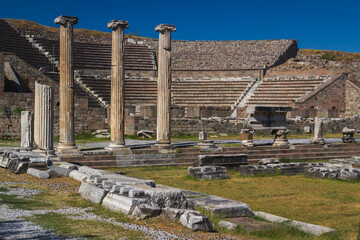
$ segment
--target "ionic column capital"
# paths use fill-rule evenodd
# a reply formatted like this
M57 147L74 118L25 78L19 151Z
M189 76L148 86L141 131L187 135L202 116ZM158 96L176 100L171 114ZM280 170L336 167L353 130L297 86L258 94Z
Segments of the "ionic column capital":
M165 24L160 24L156 26L155 29L156 32L161 32L161 33L170 31L171 32L177 31L176 30L176 29L175 25Z
M122 20L112 20L107 24L107 28L109 29L112 28L112 30L115 30L119 28L129 28L129 26L128 21Z
M61 15L62 16L58 16L54 21L55 24L59 24L63 25L67 27L69 24L73 25L77 24L78 20L78 18L73 16L69 16Z

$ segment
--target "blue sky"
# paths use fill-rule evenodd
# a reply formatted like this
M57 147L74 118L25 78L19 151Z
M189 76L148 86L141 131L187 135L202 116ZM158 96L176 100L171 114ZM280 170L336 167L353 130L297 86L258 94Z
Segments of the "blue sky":
M138 31L140 36L157 38L158 34L154 32L155 25L162 23L175 24L178 30L173 34L173 39L184 40L248 40L271 39L297 39L300 48L336 50L355 52L360 52L360 0L324 1L308 0L296 1L292 0L282 1L246 0L248 1L218 0L199 1L193 0L166 1L160 0L128 0L106 1L71 1L67 0L51 1L14 0L1 2L0 17L32 20L44 25L55 26L52 21L59 15L70 15L79 17L79 23L74 27L107 31L106 25L108 21L115 19L120 20L128 20L130 27L125 33L134 33Z

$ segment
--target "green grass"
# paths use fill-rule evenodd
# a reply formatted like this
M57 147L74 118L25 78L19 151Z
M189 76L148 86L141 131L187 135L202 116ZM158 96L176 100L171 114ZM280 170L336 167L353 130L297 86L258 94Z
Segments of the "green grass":
M112 224L108 223L99 222L92 220L75 220L71 219L64 215L55 213L50 213L42 215L36 215L27 219L45 228L50 229L56 231L60 235L66 236L81 237L95 239L117 239L121 238L132 239L144 239L144 233L137 231L126 230L120 226L116 226Z
M41 201L42 197L43 199L43 194L35 195L37 196L32 199L28 199L16 198L18 197L14 195L10 195L2 194L0 193L1 204L6 204L10 206L11 208L16 209L28 210L45 209L49 208L53 206L52 203Z
M358 234L358 229L360 225L360 183L326 179L317 179L306 177L301 175L291 176L277 176L247 177L241 176L235 169L228 172L230 179L220 180L198 180L187 177L187 167L147 167L145 168L132 168L120 169L120 171L128 175L153 180L159 184L166 184L174 187L191 190L214 195L247 203L254 211L262 211L299 221L326 226L336 229L342 238L351 239L355 239Z
M5 192L9 191L7 188L1 187L0 188L0 192Z

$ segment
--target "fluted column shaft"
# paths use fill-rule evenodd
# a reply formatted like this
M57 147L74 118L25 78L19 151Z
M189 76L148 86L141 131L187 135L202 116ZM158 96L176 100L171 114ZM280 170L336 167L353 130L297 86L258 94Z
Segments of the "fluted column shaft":
M59 95L60 105L59 118L60 132L59 130L60 139L58 149L59 152L68 152L72 149L76 150L74 138L74 80L73 57L73 25L77 23L77 17L61 16L55 19L55 23L61 24L60 29L60 80Z
M171 32L176 30L175 26L171 25L159 24L155 29L155 31L159 31L159 38L158 61L158 78L157 101L157 138L156 145L159 147L167 147L171 146L171 128L170 124L171 116Z
M125 147L124 135L125 127L125 117L124 119L125 111L125 70L124 63L125 53L124 48L125 50L124 28L129 28L127 21L121 21L113 20L108 23L108 28L112 28L112 56L111 79L111 124L111 142L108 147L114 150L117 148L121 148Z
M42 85L36 82L35 85L35 94L37 102L35 109L35 133L37 133L36 142L40 151L44 151L48 155L54 155L53 139L54 135L53 133L54 129L54 89L50 86Z

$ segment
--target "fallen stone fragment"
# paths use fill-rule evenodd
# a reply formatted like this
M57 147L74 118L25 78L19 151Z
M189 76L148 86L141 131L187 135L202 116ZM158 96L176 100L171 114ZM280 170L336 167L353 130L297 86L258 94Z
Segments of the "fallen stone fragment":
M237 226L237 225L228 221L221 220L220 222L219 220L218 226L221 227L226 228L228 230L234 230Z
M187 210L181 215L180 220L180 221L182 225L195 231L200 231L209 232L213 230L213 226L210 220L210 219L203 215L199 212L192 210Z
M236 217L240 217L253 216L253 213L250 208L248 204L219 197L218 196L210 195L211 196L200 197L196 198L188 199L189 204L191 208L199 207L210 211L215 214L219 214L227 218Z
M88 175L105 175L110 173L104 170L102 170L94 169L86 166L82 166L78 168L78 172L79 171Z
M132 216L136 218L143 219L145 219L155 217L160 215L162 211L160 207L156 204L154 203L150 203L152 204L141 204L135 207L132 213Z
M73 179L82 182L80 181L85 181L88 177L88 175L77 170L73 170L75 171L71 171L69 175L69 177L73 178Z
M185 209L169 208L168 207L164 209L165 214L171 221L175 221L179 219L180 219L181 215L187 210Z
M31 175L40 179L48 179L49 177L49 173L47 171L43 171L33 168L28 168L27 170L27 174Z
M49 175L49 178L56 178L61 176L55 171L51 169L48 169L47 171Z
M8 162L7 168L12 172L16 174L25 173L26 173L27 170L29 166L31 160L23 158L22 160L18 158L14 158L16 159L10 159L9 164Z
M54 171L59 175L67 177L69 177L69 174L73 171L74 171L73 169L60 167L53 165L52 165L48 167L50 170Z
M77 165L70 163L62 163L59 167L68 169L73 170L78 170L79 165L78 167Z
M274 215L263 212L255 212L254 215L265 219L271 222L278 223L282 223L286 222L291 226L295 227L304 232L317 236L319 236L325 233L331 232L335 232L335 230L334 229L318 225L292 220Z
M112 193L108 193L105 197L102 202L102 205L106 208L110 210L117 211L119 211L127 215L130 215L133 211L135 207L142 203L144 203L148 202L148 199L144 198L131 198L117 194Z
M339 174L338 179L352 181L358 181L359 179L359 175L360 171L358 169L352 168L344 168L342 169L341 169Z
M94 203L101 204L104 198L108 192L104 189L98 187L90 183L84 182L83 181L79 189L79 191L80 195L85 199L90 201Z

